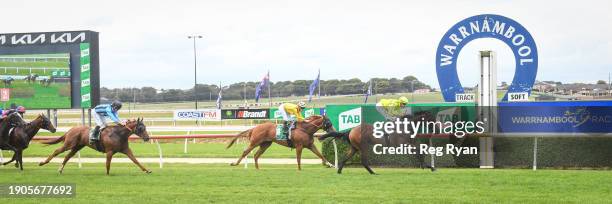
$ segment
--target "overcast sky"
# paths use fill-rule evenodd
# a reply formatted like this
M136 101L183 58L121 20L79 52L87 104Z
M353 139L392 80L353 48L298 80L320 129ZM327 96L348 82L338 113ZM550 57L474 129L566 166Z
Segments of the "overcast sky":
M600 79L607 80L612 68L612 3L608 1L504 1L434 1L399 1L376 0L317 1L313 0L287 1L222 0L216 1L130 1L126 0L68 1L64 0L42 1L23 0L2 4L0 33L76 30L92 30L100 32L101 85L108 87L129 87L152 86L160 88L189 88L193 86L193 43L186 37L190 34L200 34L206 36L198 41L198 82L216 84L258 80L270 69L272 81L303 79L314 79L317 69L321 69L321 79L341 78L347 79L356 77L365 80L374 77L401 77L413 75L433 86L438 87L435 71L435 49L443 34L454 24L470 16L487 13L503 15L517 21L527 28L535 39L539 54L539 67L537 79L570 82L594 82ZM458 66L460 78L464 85L475 85L478 79L477 52L481 50L493 50L498 52L499 81L511 81L514 71L514 57L509 47L496 39L480 39L469 43L460 53Z

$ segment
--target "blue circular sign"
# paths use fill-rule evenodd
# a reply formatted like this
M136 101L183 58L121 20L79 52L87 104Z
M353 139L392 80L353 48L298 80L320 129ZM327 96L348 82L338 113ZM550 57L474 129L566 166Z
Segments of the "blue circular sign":
M506 94L501 101L507 101L508 97L508 93L530 92L534 84L537 72L538 62L537 48L534 40L529 32L521 25L513 20L503 16L491 14L484 14L467 18L459 22L446 32L439 43L436 54L436 71L441 91L446 102L455 102L455 95L464 93L464 89L461 84L457 72L457 59L462 48L472 40L482 38L493 38L501 40L510 47L514 54L516 66L515 74Z

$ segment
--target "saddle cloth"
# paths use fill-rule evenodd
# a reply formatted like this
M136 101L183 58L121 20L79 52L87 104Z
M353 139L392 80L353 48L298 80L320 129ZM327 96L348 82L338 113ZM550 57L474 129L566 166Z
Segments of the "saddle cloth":
M98 140L94 140L92 137L93 135L91 133L87 136L89 136L89 141L90 145L93 145L97 151L102 152L103 152L104 149L101 142L101 135L103 131L106 128L101 128L97 134L98 136ZM89 130L93 132L94 129Z
M278 124L276 127L276 140L283 140L283 141L288 139L288 135L286 131L285 133L283 130L283 124Z

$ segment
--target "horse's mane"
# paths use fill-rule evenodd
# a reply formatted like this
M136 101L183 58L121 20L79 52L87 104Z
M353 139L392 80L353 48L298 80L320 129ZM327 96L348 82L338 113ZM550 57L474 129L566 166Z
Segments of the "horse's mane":
M309 117L304 119L304 120L309 122L311 120L317 118L321 118L325 116L319 115L311 115L313 116L309 116Z

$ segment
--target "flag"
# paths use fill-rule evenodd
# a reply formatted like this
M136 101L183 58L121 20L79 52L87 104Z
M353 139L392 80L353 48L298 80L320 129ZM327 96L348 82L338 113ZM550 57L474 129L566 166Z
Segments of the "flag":
M365 94L365 99L364 103L367 103L368 97L368 96L372 95L372 80L370 80L369 83L367 90L366 89L364 96Z
M260 83L260 84L257 85L256 90L255 96L255 100L257 103L259 99L262 92L269 83L269 70L268 72L264 77Z
M317 76L317 78L310 84L309 89L309 97L308 102L311 102L312 98L312 94L313 95L315 90L318 86L319 85L320 73L320 69Z
M224 88L220 87L219 86L219 90L218 97L216 103L217 109L221 109L222 101L222 89Z

